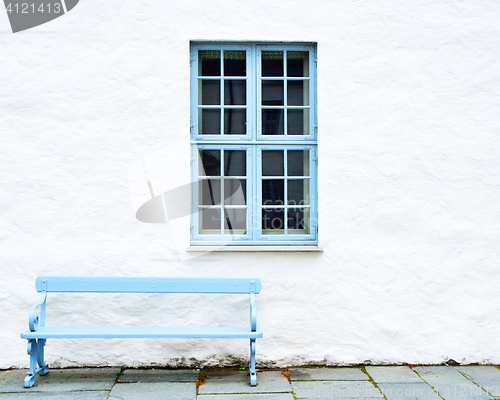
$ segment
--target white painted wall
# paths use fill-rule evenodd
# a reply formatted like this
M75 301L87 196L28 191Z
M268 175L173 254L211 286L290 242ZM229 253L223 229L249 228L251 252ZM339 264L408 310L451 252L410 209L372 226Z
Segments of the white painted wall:
M27 367L28 357L19 333L27 328L28 309L38 298L33 282L39 274L202 276L260 276L264 288L258 299L259 323L266 336L257 343L258 365L381 363L438 363L451 358L462 363L500 363L500 303L499 298L500 220L500 4L494 0L448 1L268 1L82 1L68 15L28 31L12 34L5 13L0 13L0 268L3 278L0 284L0 368ZM320 241L324 253L215 253L189 259L184 251L189 234L181 224L145 224L135 219L136 210L150 196L146 180L151 180L157 193L189 182L189 41L193 39L314 41L318 42ZM247 359L247 341L77 340L48 342L47 355L51 365L194 365L238 362ZM226 301L117 295L71 300L56 295L49 298L50 321L84 322L90 319L119 324L190 320L194 323L216 322L238 310L246 322L246 299Z

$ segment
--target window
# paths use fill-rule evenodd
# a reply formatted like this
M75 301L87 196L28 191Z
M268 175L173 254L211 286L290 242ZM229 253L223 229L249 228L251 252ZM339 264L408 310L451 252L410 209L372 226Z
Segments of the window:
M316 112L316 49L314 44L282 43L213 43L197 42L191 44L191 132L193 189L192 198L191 243L195 245L238 245L293 244L300 245L317 244L317 135Z

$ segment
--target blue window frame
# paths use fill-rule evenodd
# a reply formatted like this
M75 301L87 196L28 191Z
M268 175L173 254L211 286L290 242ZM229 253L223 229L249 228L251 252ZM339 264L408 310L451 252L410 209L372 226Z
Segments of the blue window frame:
M317 245L317 135L316 90L316 46L312 43L261 43L191 42L191 150L193 187L192 194L191 245L261 245L266 244Z

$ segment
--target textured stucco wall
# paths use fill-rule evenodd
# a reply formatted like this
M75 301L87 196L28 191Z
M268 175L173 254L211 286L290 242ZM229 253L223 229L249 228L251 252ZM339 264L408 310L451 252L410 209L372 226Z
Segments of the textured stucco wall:
M259 276L264 286L258 301L259 323L266 336L256 344L259 365L282 365L316 363L438 363L451 358L460 362L500 363L499 327L500 193L500 3L491 0L455 1L275 1L82 1L68 15L28 31L12 34L5 13L0 13L0 280L0 368L28 366L28 357L19 333L27 327L28 308L38 299L33 280L41 274L219 276ZM189 41L194 39L316 41L318 45L319 162L319 234L324 253L218 253L192 257L184 252L190 235L183 220L167 224L147 224L136 220L136 211L150 196L147 179L157 194L189 182ZM93 318L104 323L131 324L152 321L207 323L219 322L236 312L246 322L246 299L208 300L197 297L124 296L81 296L77 302L60 295L49 298L52 322L82 323ZM194 365L247 360L247 341L77 340L48 342L47 355L52 365Z

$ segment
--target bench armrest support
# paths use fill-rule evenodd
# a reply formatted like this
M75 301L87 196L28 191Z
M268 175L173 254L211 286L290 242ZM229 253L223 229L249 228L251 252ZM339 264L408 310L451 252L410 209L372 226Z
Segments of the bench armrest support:
M250 326L252 331L256 331L257 327L257 320L256 307L255 296L252 292L250 295Z
M39 326L45 326L45 322L46 300L46 292L44 291L41 296L39 302L34 305L31 309L29 316L29 329L33 332L37 330ZM40 306L40 318L37 314L37 310Z

